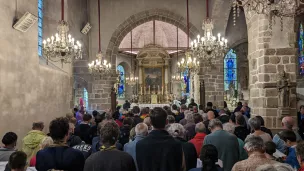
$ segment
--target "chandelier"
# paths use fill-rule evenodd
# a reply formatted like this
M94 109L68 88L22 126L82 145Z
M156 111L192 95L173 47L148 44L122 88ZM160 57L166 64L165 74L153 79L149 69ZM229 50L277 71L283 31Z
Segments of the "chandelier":
M181 61L177 63L179 71L183 72L187 71L192 74L194 74L194 75L198 73L200 69L200 65L198 60L194 56L194 58L191 57L191 53L189 51L185 53L186 57L186 59L184 58L183 57Z
M177 75L173 75L171 79L172 82L175 83L180 83L184 80L183 79L180 75L181 74L175 74Z
M224 56L227 50L227 43L228 41L218 33L217 37L213 35L213 27L214 27L212 19L209 18L208 4L208 0L206 0L206 5L207 17L205 21L203 23L202 28L204 31L204 36L200 38L200 35L198 35L196 40L192 41L191 44L192 55L198 57L198 58L208 62L210 64L211 64L213 59Z
M98 22L99 30L98 35L99 51L96 56L97 59L88 64L89 70L89 72L93 75L97 76L97 75L101 77L110 76L114 76L116 73L116 71L114 75L112 68L111 61L109 63L103 56L101 50L100 25L100 0L98 0Z
M49 60L55 62L59 62L59 60L63 66L63 63L71 63L73 58L76 59L81 59L82 57L82 47L79 41L75 41L75 40L69 33L68 35L69 29L68 23L64 20L64 0L61 0L62 13L61 20L58 26L57 27L57 31L58 31L55 35L50 37L45 40L43 40L43 53L44 55L47 59L47 65Z
M269 26L271 30L273 21L276 17L280 18L281 28L282 31L283 29L283 17L295 17L297 14L297 9L299 6L301 2L298 0L245 0L233 0L233 6L234 22L234 26L236 22L236 12L239 16L240 7L246 7L247 12L254 12L258 14L264 14L268 16L269 16Z
M128 77L126 77L126 84L132 87L136 85L138 80L138 77L134 77L134 75L132 74Z

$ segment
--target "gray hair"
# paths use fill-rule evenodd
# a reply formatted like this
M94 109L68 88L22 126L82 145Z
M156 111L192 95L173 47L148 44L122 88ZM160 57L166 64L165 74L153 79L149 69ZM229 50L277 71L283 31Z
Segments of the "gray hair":
M232 134L234 134L235 128L234 124L230 123L225 123L223 126L223 130L224 130Z
M250 152L257 151L264 151L265 147L263 139L261 137L253 135L248 135L246 139L245 138L245 143L244 148L246 148L246 150Z
M148 126L144 123L140 123L136 125L135 130L136 135L147 135L148 133Z
M248 121L249 126L250 124L251 129L256 130L260 130L261 126L261 121L256 117L252 117L254 118L250 118Z
M185 134L185 130L183 126L181 124L177 123L173 123L173 125L172 123L168 129L169 134L174 137L179 137L184 138Z
M175 119L174 116L170 115L168 115L167 118L169 124L174 123L175 123Z
M235 116L242 115L242 113L240 112L235 112L235 114L234 112Z
M185 117L185 118L187 121L187 123L194 123L193 113L191 112L192 113L188 113Z
M202 133L206 131L206 128L204 123L200 122L196 124L195 128L195 132L198 133Z
M212 119L209 123L208 127L211 129L215 129L213 128L217 127L223 128L222 122L218 119Z
M208 120L208 116L207 113L203 113L202 115L203 121L207 121Z
M290 165L282 163L276 163L272 165L270 164L266 164L261 166L256 169L256 171L294 171L294 170Z

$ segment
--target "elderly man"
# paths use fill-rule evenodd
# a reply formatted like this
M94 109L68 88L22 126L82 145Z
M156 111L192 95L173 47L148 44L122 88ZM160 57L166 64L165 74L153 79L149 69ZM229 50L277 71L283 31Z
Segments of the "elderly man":
M204 145L209 144L216 146L218 153L219 158L223 161L223 167L224 171L231 171L232 168L234 164L238 161L239 161L239 144L236 136L229 133L223 130L223 126L220 120L216 119L212 119L209 124L209 129L210 129L212 133L206 136L204 140Z
M283 153L285 153L287 148L284 142L280 137L279 135L282 131L279 133L274 135L276 136L273 137L273 141L276 145L277 150L278 150ZM293 127L295 123L293 118L289 116L282 118L282 123L281 123L284 130L291 130L292 132L293 128ZM298 141L302 140L300 135L295 131L294 132L296 135L296 140Z
M269 159L264 155L265 151L265 147L263 139L261 137L253 135L249 135L246 139L245 141L245 145L244 147L248 154L248 159L238 162L233 166L232 171L255 171L258 166L266 164L272 164L277 163L273 160Z
M148 134L148 126L144 123L140 123L136 125L135 130L136 135L134 141L127 143L124 145L124 151L131 155L133 158L134 159L137 170L138 170L137 166L136 157L136 146L137 142L145 138Z
M208 128L208 127L210 120L215 119L215 115L214 111L210 110L207 112L207 120L202 123L204 123L206 128ZM207 129L206 132L208 134L210 134L211 133L209 129Z
M202 146L203 146L204 139L206 135L205 131L206 131L205 125L201 122L200 122L196 124L195 129L196 134L194 138L189 141L191 143L195 146L197 154L198 159L199 158Z
M190 113L186 115L186 119L187 123L184 126L184 127L186 131L185 137L187 141L191 139L195 136L195 124L194 120L193 115L194 114Z

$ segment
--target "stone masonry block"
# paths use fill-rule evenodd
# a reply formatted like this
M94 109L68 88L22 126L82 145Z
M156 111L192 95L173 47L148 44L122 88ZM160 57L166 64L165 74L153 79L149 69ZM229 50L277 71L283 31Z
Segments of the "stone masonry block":
M288 72L296 72L296 64L289 64L285 65L285 71Z
M260 66L259 69L259 73L276 73L277 72L276 65L267 64L267 65Z
M258 77L256 76L252 76L251 83L251 84L255 84L258 80Z
M273 121L272 117L264 117L265 125L265 127L270 128L272 128L273 124L272 121Z
M252 106L253 108L258 107L263 107L263 100L260 96L260 98L252 98L252 97L251 95L252 101Z
M268 74L259 74L259 82L269 82L270 80L270 78Z
M266 49L265 51L265 55L275 55L276 51L276 49Z
M284 64L288 64L289 62L289 57L287 56L283 56L282 59L282 63Z
M270 58L269 56L269 60L271 64L276 64L280 63L280 60L281 58L277 56L271 56Z
M272 108L273 109L269 108L261 108L260 111L259 115L264 116L277 116L277 109L275 108L276 109Z
M277 73L284 70L284 65L278 65L276 66L277 68Z
M296 63L296 58L298 57L294 56L290 56L289 59L290 57L289 62L292 63Z
M258 65L260 66L266 64L270 63L269 62L269 57L267 56L259 58L258 59Z
M272 97L269 98L269 97L265 98L264 97L263 107L268 108L277 108L278 106L278 98Z
M296 49L294 48L279 48L278 50L277 48L277 53L275 54L280 55L295 55L296 53Z

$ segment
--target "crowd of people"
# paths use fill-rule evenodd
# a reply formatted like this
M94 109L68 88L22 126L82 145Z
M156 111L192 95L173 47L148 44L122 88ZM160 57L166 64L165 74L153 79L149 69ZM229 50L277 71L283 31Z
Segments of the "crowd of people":
M74 109L74 114L68 114L64 117L56 118L49 123L49 134L44 134L44 122L34 122L32 128L26 136L22 138L22 148L18 150L16 148L18 137L15 132L8 132L3 136L0 151L0 170L13 171L35 170L40 171L58 170L75 171L92 171L96 170L109 171L295 171L293 170L304 171L304 142L302 141L304 127L294 131L296 123L293 117L287 116L282 119L282 131L273 135L270 129L266 128L262 116L250 116L250 107L246 104L239 103L234 111L230 112L225 104L223 109L217 109L210 101L205 108L199 106L192 100L188 107L184 104L179 107L174 105L161 108L157 107L152 109L146 108L140 109L137 105L128 110L129 105L125 105L122 109L118 106L116 111L100 113L94 110L92 115ZM300 107L298 126L304 126L304 106Z

